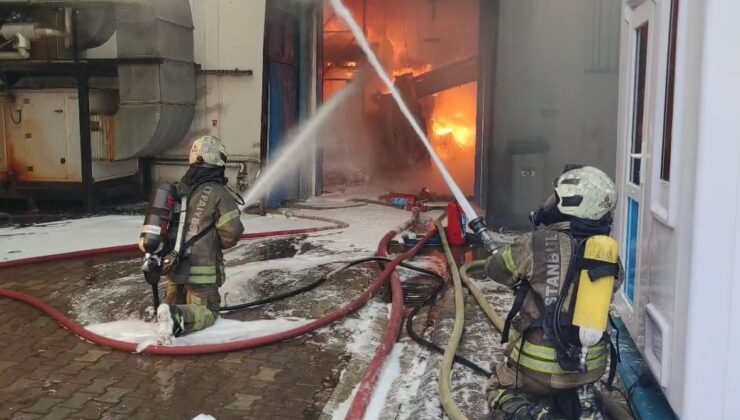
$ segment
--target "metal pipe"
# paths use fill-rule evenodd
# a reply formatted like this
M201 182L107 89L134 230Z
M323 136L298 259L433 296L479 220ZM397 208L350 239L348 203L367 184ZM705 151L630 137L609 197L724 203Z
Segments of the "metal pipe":
M69 34L60 30L49 28L38 27L34 21L30 23L9 23L3 24L0 28L0 34L4 39L13 40L13 47L15 51L0 51L0 60L24 60L29 58L31 54L30 50L31 46L30 41L40 39L46 37L63 37L69 40Z
M73 9L69 7L64 7L64 23L66 36L65 41L65 48L69 49L72 45L73 21Z

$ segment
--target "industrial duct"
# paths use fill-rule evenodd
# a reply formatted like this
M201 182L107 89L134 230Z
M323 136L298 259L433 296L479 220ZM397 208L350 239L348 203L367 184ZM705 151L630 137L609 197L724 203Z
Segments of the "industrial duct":
M181 142L191 126L196 101L193 30L193 23L189 0L155 0L144 6L132 4L120 4L116 10L118 57L119 61L118 70L120 103L116 132L115 159L151 156L166 151Z

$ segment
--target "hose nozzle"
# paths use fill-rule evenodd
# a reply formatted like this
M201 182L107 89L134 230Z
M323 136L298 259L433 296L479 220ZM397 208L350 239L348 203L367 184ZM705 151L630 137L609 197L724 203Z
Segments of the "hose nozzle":
M469 226L474 233L479 236L488 251L492 253L496 250L497 246L495 241L492 236L484 219L480 217L473 220L469 223Z

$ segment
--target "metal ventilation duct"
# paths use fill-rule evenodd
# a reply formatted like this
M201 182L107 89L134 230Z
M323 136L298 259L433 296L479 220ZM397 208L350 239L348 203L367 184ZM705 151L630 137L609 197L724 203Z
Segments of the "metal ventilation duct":
M126 4L116 7L118 57L120 61L118 68L120 103L116 133L115 159L150 156L166 151L181 142L191 125L196 101L193 30L192 14L188 0L156 0L144 6Z

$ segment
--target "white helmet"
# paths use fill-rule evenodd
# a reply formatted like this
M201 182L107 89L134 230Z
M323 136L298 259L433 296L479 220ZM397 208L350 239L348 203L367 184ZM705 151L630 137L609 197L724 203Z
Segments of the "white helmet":
M563 214L587 220L601 220L615 209L617 196L616 187L611 178L602 171L594 167L587 166L577 169L573 169L562 174L555 182L555 189L558 199L558 209Z
M189 161L190 164L206 164L216 166L226 166L227 157L225 147L219 138L214 136L206 135L199 138L194 141L190 150Z

